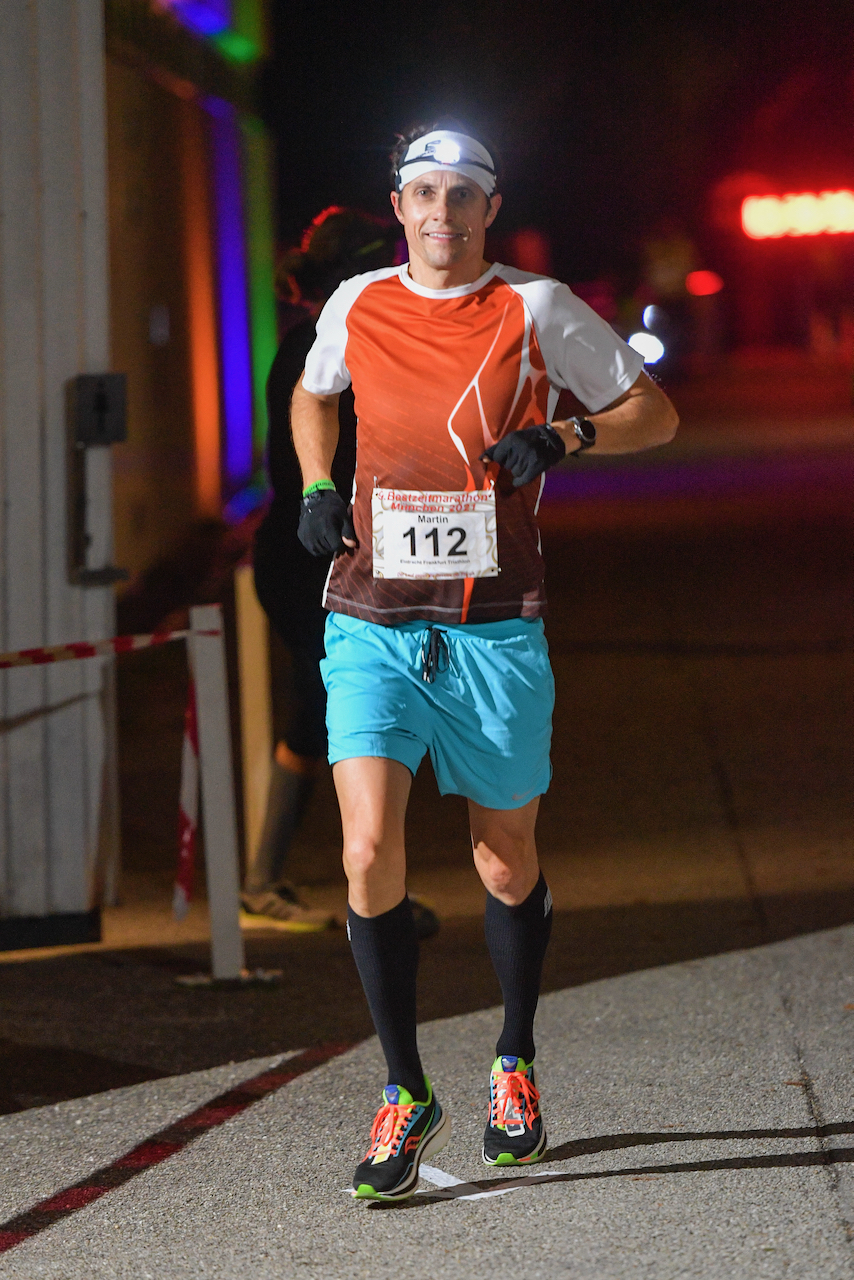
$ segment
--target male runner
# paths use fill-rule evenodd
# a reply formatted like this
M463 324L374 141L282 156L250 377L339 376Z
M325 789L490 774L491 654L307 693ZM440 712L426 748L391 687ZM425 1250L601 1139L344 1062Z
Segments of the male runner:
M495 161L481 141L457 129L432 128L410 132L393 152L393 210L405 229L410 263L362 275L342 284L325 308L292 403L292 430L305 484L299 536L310 552L336 555L325 594L329 750L342 817L352 949L388 1066L388 1082L354 1186L357 1197L396 1201L415 1192L420 1161L447 1144L451 1128L423 1071L416 1040L417 941L405 888L404 819L412 775L429 749L440 792L467 796L475 865L486 888L485 939L504 994L505 1019L492 1068L483 1157L488 1164L526 1164L540 1158L547 1144L534 1073L533 1024L551 921L551 895L539 869L534 834L539 798L548 788L553 684L543 630L545 599L536 515L545 470L569 454L628 452L671 440L678 419L666 396L643 374L641 358L565 286L552 280L484 261L485 232L500 208ZM337 396L353 384L358 445L352 516L331 483L330 466L337 442ZM561 387L574 392L591 416L551 422Z

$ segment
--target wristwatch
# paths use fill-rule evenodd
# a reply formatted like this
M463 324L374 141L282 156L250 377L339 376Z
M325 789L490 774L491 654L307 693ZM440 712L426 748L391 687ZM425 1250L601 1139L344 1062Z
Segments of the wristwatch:
M595 445L597 437L596 427L588 418L575 416L568 420L579 442L579 447L570 452L569 456L576 456Z

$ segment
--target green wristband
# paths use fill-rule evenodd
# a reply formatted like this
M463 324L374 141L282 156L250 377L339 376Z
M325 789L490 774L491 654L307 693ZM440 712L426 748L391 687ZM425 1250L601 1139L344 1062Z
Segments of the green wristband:
M317 492L327 490L334 491L336 487L334 483L331 479L322 479L307 486L302 492L302 497L306 498Z

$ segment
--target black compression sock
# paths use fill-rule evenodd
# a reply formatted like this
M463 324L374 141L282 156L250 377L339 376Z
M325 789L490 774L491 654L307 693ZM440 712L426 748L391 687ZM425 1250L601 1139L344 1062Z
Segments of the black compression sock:
M522 1057L528 1065L534 1058L533 1026L539 995L542 966L552 927L552 898L542 872L537 883L525 902L510 907L488 893L485 916L485 935L491 958L502 989L505 1011L504 1026L496 1047L496 1056L509 1055Z
M407 896L396 907L376 917L360 917L348 906L348 932L354 957L373 1020L388 1066L388 1083L403 1086L418 1102L425 1099L424 1077L417 1046L416 1029L416 984L419 949L411 905Z

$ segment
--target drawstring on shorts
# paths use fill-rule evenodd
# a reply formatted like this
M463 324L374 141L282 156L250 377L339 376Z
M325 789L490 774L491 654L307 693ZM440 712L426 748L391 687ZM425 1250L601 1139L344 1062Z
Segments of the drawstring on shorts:
M437 674L448 670L450 665L449 651L445 637L447 633L432 627L428 627L423 635L421 649L422 673L422 680L429 683L434 683Z

